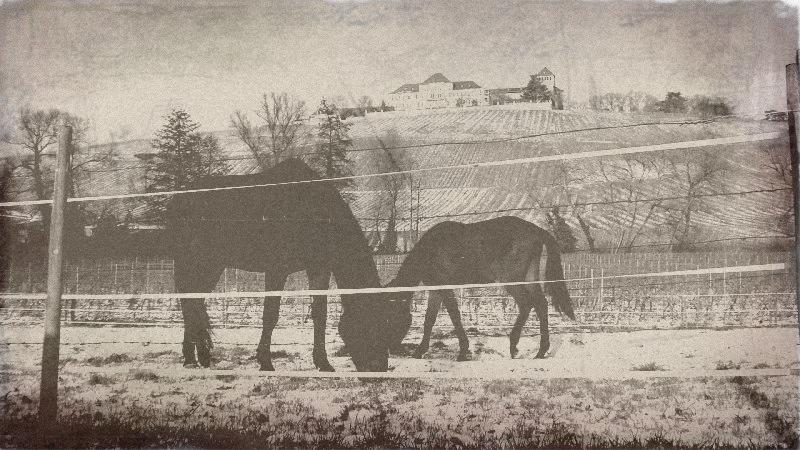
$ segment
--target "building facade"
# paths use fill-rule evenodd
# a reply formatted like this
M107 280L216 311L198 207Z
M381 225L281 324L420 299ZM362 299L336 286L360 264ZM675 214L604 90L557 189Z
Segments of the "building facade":
M536 74L530 76L546 87L550 93L550 100L533 102L529 99L524 99L522 95L525 87L512 87L492 89L488 90L489 96L489 104L494 105L499 105L511 103L531 103L531 109L563 109L563 91L555 85L555 75L546 67Z
M436 73L421 83L405 84L388 95L387 103L397 110L428 109L437 108L460 107L489 105L489 99L488 90L481 87L473 81L463 81L451 82L442 73Z

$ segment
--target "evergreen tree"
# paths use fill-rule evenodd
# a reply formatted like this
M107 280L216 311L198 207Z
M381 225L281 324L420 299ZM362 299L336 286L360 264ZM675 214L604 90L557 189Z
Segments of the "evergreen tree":
M552 92L534 76L532 76L527 86L523 90L521 95L522 99L533 102L537 102L550 101L552 96Z
M323 99L316 113L320 116L317 135L318 141L314 152L309 158L309 164L326 178L346 177L352 175L352 162L348 157L347 152L353 143L348 134L350 125L341 120L337 106ZM340 191L353 185L353 180L337 180L334 184Z
M227 173L229 169L226 163L221 160L221 150L217 140L213 135L202 136L197 130L200 126L191 119L188 113L181 109L174 109L166 118L167 123L158 131L150 146L158 152L147 163L146 172L146 188L148 192L166 191L187 189L195 182L205 177L223 175ZM165 197L153 197L152 202L157 211L161 211L165 202Z
M553 207L552 213L546 213L546 220L550 229L562 252L570 252L575 251L577 245L577 241L571 229L562 216L560 216L559 209L558 207Z

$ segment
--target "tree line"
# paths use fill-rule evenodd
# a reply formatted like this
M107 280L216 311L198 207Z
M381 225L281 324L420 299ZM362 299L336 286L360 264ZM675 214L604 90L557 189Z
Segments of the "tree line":
M230 126L255 163L258 171L263 171L290 157L300 157L326 179L353 175L353 162L348 153L353 145L346 113L334 102L324 99L311 111L304 102L285 93L263 94L254 117L238 109L230 116ZM87 120L57 109L37 110L25 107L19 111L16 128L1 139L17 147L18 153L3 160L0 183L4 186L7 198L18 200L45 200L52 196L54 157L57 151L59 126L65 123L73 128L72 154L68 184L68 197L96 194L82 191L82 186L95 172L113 171L120 160L115 145L91 145L87 140L89 125ZM199 132L200 126L183 108L175 108L166 115L150 144L152 151L137 155L143 162L145 191L150 192L184 190L203 178L229 174L231 170L217 137L213 134ZM73 234L80 234L84 225L94 225L92 233L101 236L124 232L132 222L143 219L151 223L163 221L163 213L166 197L150 197L146 217L133 217L138 200L69 204L69 223L74 226ZM24 240L37 242L44 248L50 220L50 206L45 204L22 209L20 216L28 215L27 224L21 227ZM401 170L410 166L402 151L387 149L395 145L395 137L390 135L387 139L388 146L385 151L374 153L369 160L372 166L389 170ZM387 177L379 187L396 205L399 191L406 182L404 177ZM353 200L347 190L353 186L352 180L339 180L334 182L347 200ZM397 222L396 206L386 209L391 235ZM364 97L360 100L365 111L373 107L370 98ZM120 218L120 202L128 212Z
M653 95L638 91L630 91L626 93L619 93L611 92L599 95L592 95L587 102L588 108L597 111L626 112L653 112L676 113L689 113L705 117L727 115L731 114L733 109L727 99L716 96L697 95L690 97L686 97L680 92L667 92L664 98L660 100Z

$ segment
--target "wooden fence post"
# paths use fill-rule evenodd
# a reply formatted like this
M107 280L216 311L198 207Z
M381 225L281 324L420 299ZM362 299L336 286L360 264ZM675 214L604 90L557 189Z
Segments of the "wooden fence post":
M800 129L800 77L798 74L798 66L800 51L796 53L795 63L786 65L786 81L787 101L790 147L790 154L793 194L794 215L795 223L794 231L795 239L795 283L796 293L795 298L796 304L800 309L800 263L800 248L798 245L798 236L800 236L800 207L800 195L797 190L800 185L800 168L798 162L798 129Z
M45 328L42 353L42 369L40 389L39 419L41 427L50 427L55 424L57 416L57 395L60 337L60 325L63 265L63 229L72 135L72 129L65 125L60 128L59 139L59 146L57 155L49 237L47 286L47 300L45 312Z

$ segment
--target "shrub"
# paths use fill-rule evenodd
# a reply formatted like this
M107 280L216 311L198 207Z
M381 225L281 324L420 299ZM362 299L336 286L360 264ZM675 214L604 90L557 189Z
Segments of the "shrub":
M643 364L638 366L634 366L631 370L638 371L662 371L667 370L662 366L658 365L653 362L649 362L651 363Z
M737 363L733 363L735 362L728 360L730 361L717 361L716 366L716 370L723 370L740 369L741 365L741 364Z

